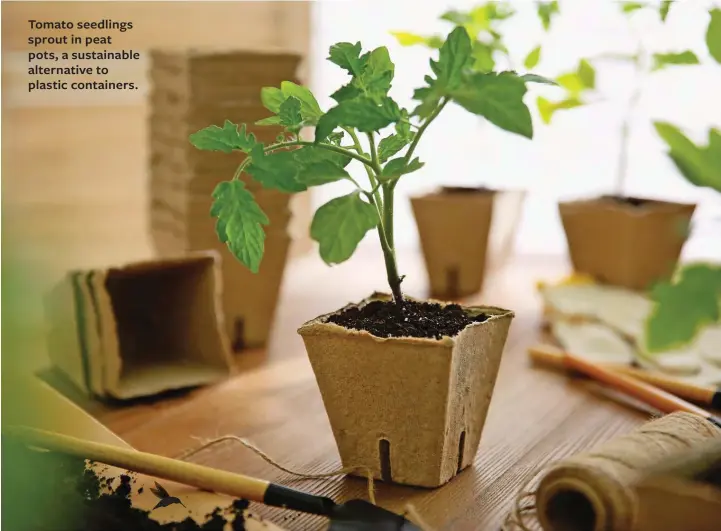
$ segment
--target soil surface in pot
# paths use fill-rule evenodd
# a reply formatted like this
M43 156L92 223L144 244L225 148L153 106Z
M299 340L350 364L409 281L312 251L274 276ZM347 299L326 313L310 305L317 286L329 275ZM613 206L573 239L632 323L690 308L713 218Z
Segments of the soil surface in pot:
M489 188L481 186L482 187L474 187L452 186L443 186L440 190L442 194L490 194L496 193L496 190Z
M621 196L613 195L605 195L600 198L607 201L626 206L637 207L635 208L646 206L652 203L652 201L645 199L634 197Z
M38 452L2 437L3 469L3 523L11 524L12 531L223 531L229 521L233 531L246 530L244 514L249 502L238 498L230 508L223 511L219 509L206 516L204 523L200 526L189 516L181 522L162 524L150 518L150 512L131 506L130 494L136 482L136 475L130 474L108 479L99 477L93 470L86 466L85 460L49 452Z
M334 323L349 329L366 331L378 337L400 337L433 338L440 339L444 336L454 337L469 324L486 321L490 316L485 314L481 314L474 316L468 314L460 305L452 304L444 306L434 303L411 301L407 300L401 305L386 301L373 301L361 307L351 307L329 317L327 321Z

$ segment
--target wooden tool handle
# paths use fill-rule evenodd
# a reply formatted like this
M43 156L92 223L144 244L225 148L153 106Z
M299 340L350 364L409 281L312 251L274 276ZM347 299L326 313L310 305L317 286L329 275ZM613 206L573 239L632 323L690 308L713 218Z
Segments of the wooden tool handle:
M681 411L696 414L718 424L718 420L713 418L710 413L686 401L656 387L626 375L607 369L576 356L564 352L564 362L568 367L578 371L640 400L648 405L666 413Z
M7 429L8 434L15 437L29 445L94 461L109 465L219 493L263 503L270 482L174 459L138 451L85 440L29 427L14 426Z
M701 404L707 404L714 408L721 408L721 393L718 389L691 384L659 373L635 368L625 364L610 363L598 364L598 365L610 370L624 374L653 385L677 396ZM568 368L563 351L550 345L538 345L528 348L530 358L536 362L551 366Z

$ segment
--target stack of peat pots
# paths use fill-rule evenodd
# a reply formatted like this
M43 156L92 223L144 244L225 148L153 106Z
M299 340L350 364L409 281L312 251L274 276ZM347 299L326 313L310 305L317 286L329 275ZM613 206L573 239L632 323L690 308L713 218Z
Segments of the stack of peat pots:
M150 228L156 251L162 256L172 256L198 250L217 249L221 251L223 303L228 333L235 350L247 347L260 347L266 343L272 324L289 249L290 195L263 188L245 175L241 177L271 222L266 228L265 253L258 273L254 274L239 262L219 240L215 230L215 219L211 217L212 193L219 182L231 180L244 155L236 153L207 152L196 149L189 141L189 135L210 125L223 126L225 119L238 124L246 123L259 141L271 143L281 131L280 127L251 125L270 114L262 105L260 94L263 86L280 86L282 81L295 81L300 56L290 54L243 52L221 53L202 53L193 51L171 52L153 51L151 55L150 81L151 85L149 126L150 138Z

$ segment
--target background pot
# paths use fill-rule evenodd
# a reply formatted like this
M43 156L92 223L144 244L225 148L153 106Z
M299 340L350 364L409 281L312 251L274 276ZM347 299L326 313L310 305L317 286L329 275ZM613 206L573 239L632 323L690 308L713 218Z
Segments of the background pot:
M669 278L675 267L687 237L687 230L697 205L643 199L643 204L636 206L605 197L559 203L559 211L567 240L571 262L576 272L590 275L602 282L637 290L646 290L656 282Z
M525 195L525 191L481 191L477 189L459 187L442 189L433 193L411 198L412 207L419 233L420 241L428 275L431 297L453 299L477 293L482 289L487 266L497 267L505 263L511 253Z
M344 467L367 467L378 479L416 486L436 487L445 483L473 462L481 436L513 312L494 307L469 307L469 312L484 312L492 316L484 322L471 324L453 338L445 337L441 340L413 338L380 338L364 331L350 330L326 321L330 314L308 321L300 329L324 403ZM345 307L361 306L378 298L388 299L387 295L376 294L359 303Z

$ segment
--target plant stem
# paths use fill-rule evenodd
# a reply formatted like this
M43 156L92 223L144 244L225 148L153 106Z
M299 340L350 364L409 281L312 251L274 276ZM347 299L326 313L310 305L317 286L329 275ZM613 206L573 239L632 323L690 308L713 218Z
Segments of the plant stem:
M615 194L619 196L623 196L628 173L631 122L642 94L642 85L643 79L637 80L636 85L632 94L629 100L626 112L621 128L620 150L618 164L615 187ZM646 72L642 67L641 62L643 54L640 48L634 63L636 70L636 77L642 77Z
M371 159L373 162L373 169L379 176L382 170L381 169L376 147L373 133L369 132L367 135L369 142L371 154Z
M419 142L421 137L427 128L430 124L440 113L450 100L448 98L444 98L438 106L433 112L420 127L413 140L405 157L405 162L406 166L410 161L411 157Z
M399 305L403 305L403 297L401 287L402 279L398 273L394 244L394 228L393 224L394 206L394 191L397 180L382 183L383 198L382 209L382 222L378 229L385 261L388 282L392 292L395 303ZM404 159L406 165L410 161L413 153L419 142L422 135L430 124L438 115L450 100L444 99L420 127L414 138ZM375 144L372 134L369 134L372 158L377 168L376 172L380 174L380 167L375 149Z
M394 301L399 306L403 304L403 297L401 287L402 280L398 273L397 263L393 243L393 190L383 185L383 214L378 229L381 246L383 251L388 283L392 293Z
M317 144L310 141L293 141L291 142L287 142L269 145L264 148L264 152L268 153L282 148L296 146L312 146L324 149L345 155L361 162L367 166L372 167L372 161L368 158L354 152L335 145L320 143Z
M370 165L364 165L364 167L368 176L372 189L371 193L373 196L380 218L383 205L382 197L378 193L379 183L375 177ZM362 146L358 137L354 130L350 128L343 128L351 137L354 143L355 148L359 155L364 155Z
M393 221L394 209L394 183L384 184L383 187L384 205L383 212L383 222L387 240L391 249L395 256L394 241L394 225Z

